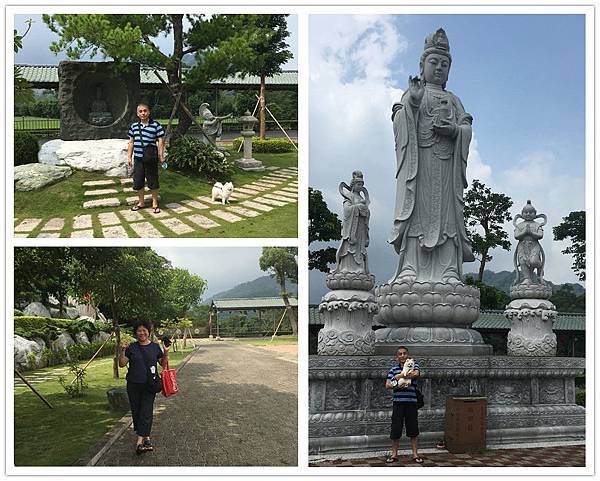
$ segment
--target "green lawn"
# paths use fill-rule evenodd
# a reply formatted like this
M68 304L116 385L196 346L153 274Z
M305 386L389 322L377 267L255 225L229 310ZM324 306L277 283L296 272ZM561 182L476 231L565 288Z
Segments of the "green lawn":
M121 369L121 379L112 379L112 358L102 358L93 362L88 369L86 378L90 388L84 398L71 398L64 391L53 372L58 366L25 373L26 377L48 377L53 379L34 384L35 388L53 405L54 409L49 409L28 387L16 387L14 397L14 449L16 466L71 466L82 456L122 417L124 413L110 410L106 394L108 389L125 385L125 376L127 369ZM176 367L191 352L192 348L189 344L187 349L170 353L170 367Z
M257 346L261 346L279 344L298 344L298 336L288 335L284 336L276 336L271 342L271 337L259 338L239 338L238 340L240 343Z
M136 194L132 192L115 194L121 201L121 205L117 207L82 209L83 202L93 199L84 196L84 192L89 189L81 185L87 181L108 179L104 174L79 171L75 171L70 177L57 183L35 191L25 192L15 192L14 203L14 217L20 220L27 218L43 219L39 226L29 235L34 238L48 219L57 217L68 218L83 214L96 214L106 212L113 212L130 208L125 203L125 198ZM297 203L291 203L242 222L232 223L218 222L222 226L209 229L198 228L193 232L181 236L186 237L297 237ZM179 203L185 199L193 199L199 195L210 196L214 182L210 180L169 168L160 172L161 194L161 206L175 202ZM289 167L297 167L297 152L281 154L258 154L256 155L266 166ZM239 187L267 175L269 171L261 172L246 172L236 169L230 180ZM156 228L166 237L173 237L174 233L160 223L154 223ZM101 227L97 219L94 219L93 227L95 237L101 237ZM68 221L60 236L68 236L72 230ZM123 224L130 237L137 237L127 224ZM141 213L151 219L153 215L147 210ZM242 155L234 152L232 158L238 158ZM172 217L182 217L174 213Z

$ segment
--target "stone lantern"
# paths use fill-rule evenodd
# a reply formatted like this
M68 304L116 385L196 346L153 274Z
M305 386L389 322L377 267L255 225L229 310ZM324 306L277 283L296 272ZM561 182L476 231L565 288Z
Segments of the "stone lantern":
M236 165L241 169L247 171L263 171L265 169L261 161L257 160L252 157L252 139L255 134L254 127L258 122L258 119L251 115L249 111L246 111L244 115L239 119L242 125L241 134L243 138L243 158L236 160Z

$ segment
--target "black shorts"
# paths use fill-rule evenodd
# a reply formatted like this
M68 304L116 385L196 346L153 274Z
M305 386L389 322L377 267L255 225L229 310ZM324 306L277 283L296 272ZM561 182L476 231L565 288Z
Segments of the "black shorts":
M417 402L413 403L393 402L392 422L391 425L390 439L394 440L401 439L404 424L406 427L406 436L411 438L419 435Z
M158 170L159 169L157 161L146 162L139 158L134 158L133 177L133 190L137 191L143 189L145 180L147 180L148 189L153 190L159 189Z

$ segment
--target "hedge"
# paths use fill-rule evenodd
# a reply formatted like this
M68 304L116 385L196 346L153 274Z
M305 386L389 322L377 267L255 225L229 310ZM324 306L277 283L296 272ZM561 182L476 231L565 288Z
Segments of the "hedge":
M287 139L278 138L266 139L262 140L257 137L252 137L252 147L253 153L283 153L295 151L294 145ZM242 136L233 140L233 146L234 150L238 150L243 140Z
M88 361L102 345L104 343L98 342L87 344L77 344L55 351L46 347L42 352L42 358L47 366L53 366L78 361ZM97 357L104 357L114 355L115 349L115 340L111 340L105 343Z
M101 331L106 332L112 332L112 326L110 323L98 322L92 322L88 320L59 319L42 317L26 316L15 316L14 319L15 334L28 339L32 339L36 337L42 338L47 343L57 338L62 332L66 331L72 334L79 332L85 332L90 337Z
M14 131L14 166L34 163L38 163L38 154L39 150L38 139L30 133L25 131Z

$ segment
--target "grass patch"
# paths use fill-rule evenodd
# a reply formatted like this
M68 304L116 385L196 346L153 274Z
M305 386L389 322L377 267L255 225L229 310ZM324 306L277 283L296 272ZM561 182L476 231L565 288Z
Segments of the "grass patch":
M36 237L47 220L55 217L68 218L61 233L62 237L69 236L72 231L71 219L75 216L83 214L95 214L129 209L125 202L125 198L135 196L136 192L120 193L110 196L119 198L122 204L118 207L83 209L83 203L94 198L84 196L84 191L95 189L81 185L86 181L103 180L108 179L104 174L92 172L76 171L70 177L57 183L35 191L25 192L15 192L14 205L14 217L20 220L27 218L39 218L43 220L36 229L30 233L30 237ZM291 203L245 221L231 224L215 219L222 226L210 229L204 229L192 225L196 230L180 237L297 237L297 203ZM169 168L160 172L160 185L161 205L172 203L201 196L211 196L213 181ZM267 166L288 167L297 166L297 152L281 154L260 154L255 156ZM254 182L269 172L245 172L237 169L231 178L235 187ZM175 237L174 233L155 220L152 224L166 237ZM94 235L101 238L101 225L94 219ZM149 220L153 219L150 209L140 212ZM124 221L123 224L130 236L137 237ZM232 159L239 158L243 155L233 152ZM186 214L173 214L172 217L183 218ZM121 187L117 181L116 187L119 191ZM195 212L204 215L204 210Z
M108 389L125 385L126 368L120 369L121 379L112 379L112 357L95 360L88 368L86 379L90 387L83 398L72 398L67 395L58 381L56 370L67 366L59 366L28 372L26 378L47 377L53 379L33 384L36 388L55 408L50 410L28 387L16 387L14 397L14 450L16 466L71 466L92 447L95 442L110 429L124 414L110 410L106 394ZM186 350L170 353L170 367L176 367L191 351L193 347L189 346Z
M238 341L244 344L256 346L276 345L289 344L298 344L298 336L288 335L284 336L276 336L271 342L271 337L257 338L239 338Z

